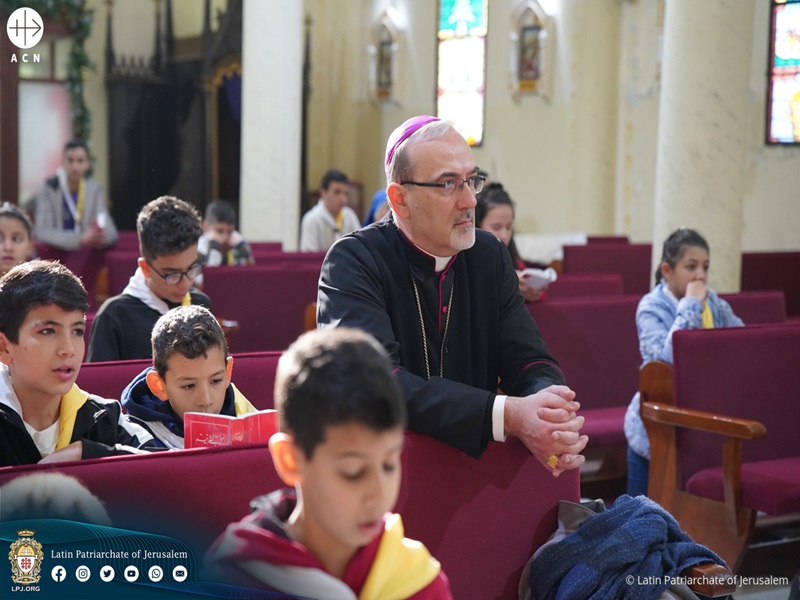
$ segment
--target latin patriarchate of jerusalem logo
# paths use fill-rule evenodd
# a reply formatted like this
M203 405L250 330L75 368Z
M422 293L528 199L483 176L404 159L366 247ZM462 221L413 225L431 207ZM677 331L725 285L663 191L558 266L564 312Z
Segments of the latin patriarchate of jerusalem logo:
M8 556L11 563L12 579L15 583L22 584L33 584L38 583L41 577L41 569L43 558L42 545L33 538L35 532L31 530L26 529L18 531L19 538L10 545L10 550Z

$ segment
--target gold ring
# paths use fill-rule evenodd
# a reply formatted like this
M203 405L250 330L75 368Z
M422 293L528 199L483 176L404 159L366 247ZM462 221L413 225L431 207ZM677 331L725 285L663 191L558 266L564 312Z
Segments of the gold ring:
M558 465L559 461L559 459L558 455L553 454L546 459L546 464L552 469L556 469Z

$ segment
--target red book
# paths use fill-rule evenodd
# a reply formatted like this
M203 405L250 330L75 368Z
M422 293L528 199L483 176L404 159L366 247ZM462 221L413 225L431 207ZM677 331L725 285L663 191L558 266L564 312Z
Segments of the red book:
M273 434L277 432L277 410L264 410L237 416L192 412L184 413L184 448L188 448L267 442Z

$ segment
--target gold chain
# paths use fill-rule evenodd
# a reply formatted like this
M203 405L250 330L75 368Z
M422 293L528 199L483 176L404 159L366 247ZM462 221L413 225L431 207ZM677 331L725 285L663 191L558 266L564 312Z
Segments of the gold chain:
M430 372L427 342L426 330L422 313L420 298L416 282L412 275L412 283L419 315L423 341L423 345L427 379L431 377ZM453 282L448 302L445 326L442 338L442 342L440 354L440 377L443 377L443 369L445 342L448 330L455 283Z

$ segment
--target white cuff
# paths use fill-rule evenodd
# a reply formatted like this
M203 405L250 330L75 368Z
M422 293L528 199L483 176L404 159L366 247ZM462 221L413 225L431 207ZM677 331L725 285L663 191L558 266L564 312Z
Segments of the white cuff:
M494 441L503 442L507 441L504 429L504 414L506 395L497 395L492 408L492 433Z

